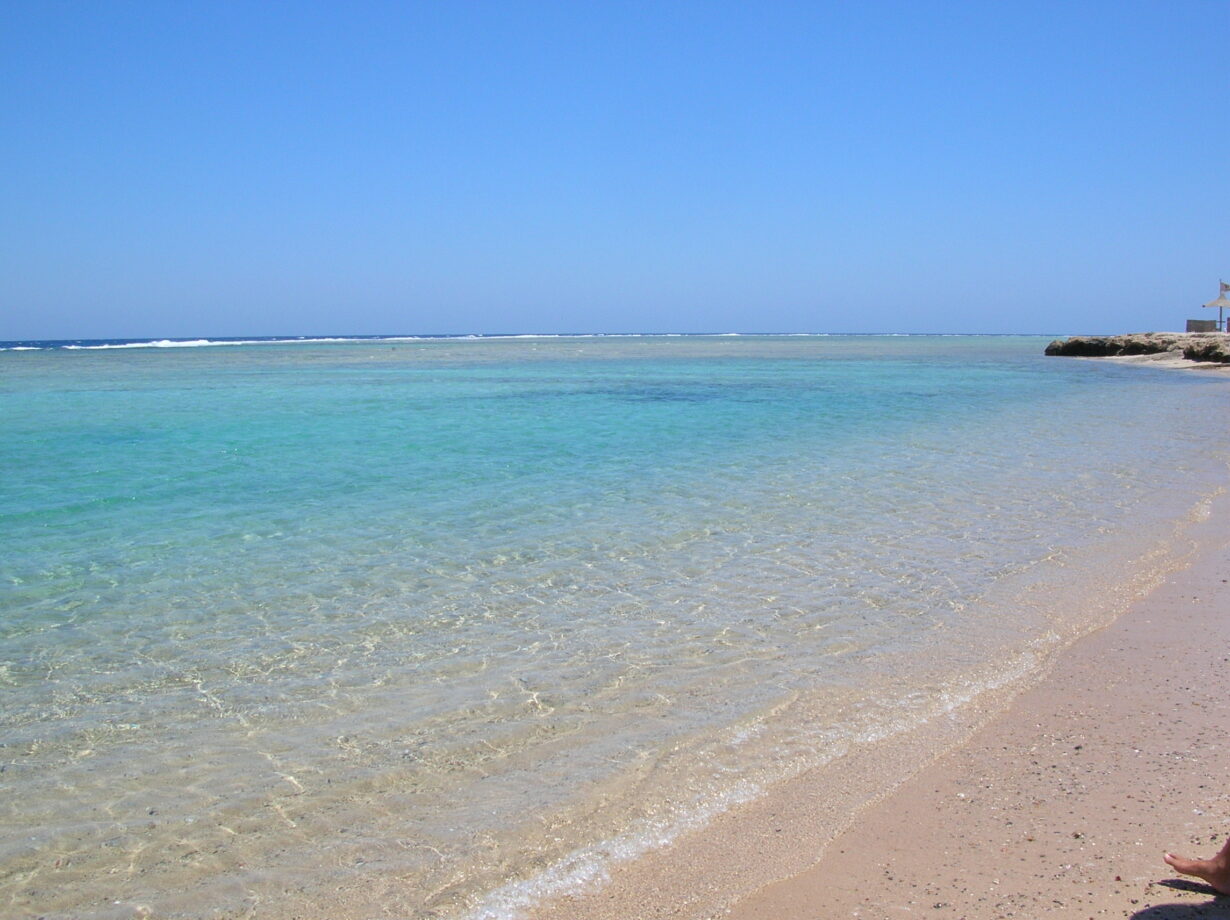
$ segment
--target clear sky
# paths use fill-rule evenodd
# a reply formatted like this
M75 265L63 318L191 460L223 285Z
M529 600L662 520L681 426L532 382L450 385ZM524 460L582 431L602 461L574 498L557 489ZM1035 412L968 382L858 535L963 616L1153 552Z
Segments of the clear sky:
M1230 275L1230 1L1072 2L466 2L73 2L0 0L0 339L147 336L610 331L1110 332L1181 327Z

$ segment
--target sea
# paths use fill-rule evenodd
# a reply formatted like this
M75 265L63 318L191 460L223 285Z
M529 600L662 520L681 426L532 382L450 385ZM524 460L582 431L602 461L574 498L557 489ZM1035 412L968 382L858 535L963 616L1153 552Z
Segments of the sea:
M516 920L555 895L598 889L614 867L678 840L802 773L976 705L983 694L1030 681L1054 652L1108 621L1191 552L1187 531L1225 489L1230 465L1230 376L1113 361L1043 357L1044 336L568 336L150 340L0 343L0 916L49 918L381 917Z

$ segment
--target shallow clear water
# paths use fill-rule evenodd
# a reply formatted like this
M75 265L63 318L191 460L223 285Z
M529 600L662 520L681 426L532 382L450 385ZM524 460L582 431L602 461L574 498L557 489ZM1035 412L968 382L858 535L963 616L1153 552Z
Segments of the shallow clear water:
M51 917L242 915L246 910L309 912L325 893L354 892L355 916L369 916L371 900L398 916L508 916L539 893L599 873L603 862L640 852L842 748L926 718L1030 667L1050 648L1094 624L1125 568L1178 553L1183 521L1221 485L1230 459L1230 433L1219 423L1230 382L1217 376L1040 356L1045 339L1008 337L622 337L259 344L218 347L6 351L0 354L0 784L0 905Z

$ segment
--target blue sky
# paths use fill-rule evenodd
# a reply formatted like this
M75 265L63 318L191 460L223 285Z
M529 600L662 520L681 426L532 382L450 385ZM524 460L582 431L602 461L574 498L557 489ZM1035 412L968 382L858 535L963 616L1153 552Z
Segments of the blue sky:
M1094 332L1180 327L1230 274L1230 69L1225 65L1230 6L1225 0L1162 2L555 3L499 2L324 3L60 2L0 2L0 97L5 137L0 149L0 338L575 331Z

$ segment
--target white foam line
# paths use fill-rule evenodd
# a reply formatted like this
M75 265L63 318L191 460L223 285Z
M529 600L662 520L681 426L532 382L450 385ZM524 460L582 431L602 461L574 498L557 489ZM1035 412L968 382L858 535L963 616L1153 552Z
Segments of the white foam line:
M304 344L361 342L383 342L420 341L421 337L360 338L333 337L331 338L295 338L239 340L216 340L208 339L186 340L156 340L143 342L109 343L94 345L71 345L57 346L66 350L107 350L122 349L211 347L253 345Z
M726 333L546 333L437 335L370 337L366 336L316 337L293 337L257 339L216 340L212 339L179 340L167 339L87 345L76 344L37 346L14 345L0 347L0 351L58 350L113 350L155 348L179 348L263 345L351 343L440 342L459 342L493 340L623 338L641 338L802 337L816 338L835 337L1000 337L1013 334L932 333Z
M609 880L609 869L612 865L632 860L654 850L667 846L684 833L708 824L713 818L735 806L755 799L761 792L760 786L745 782L679 817L649 822L636 830L574 851L532 878L510 882L490 892L476 909L465 915L465 920L515 920L524 916L526 910L550 897L585 888Z
M743 779L727 790L711 794L699 805L676 817L638 823L632 831L577 849L530 878L508 882L487 893L476 907L461 916L461 920L523 920L530 909L556 896L594 888L610 881L610 868L666 846L684 834L708 825L714 818L736 806L754 800L764 793L765 785ZM817 749L826 751L823 755L780 765L765 780L770 786L799 775L808 769L823 766L848 752L851 747L878 743L918 728L941 716L950 716L989 691L998 690L1037 672L1040 662L1039 649L1055 647L1059 637L1050 631L1034 639L1026 650L1016 654L986 676L959 678L939 695L928 711L914 716L890 720L857 730L843 737L834 737L828 727L816 733Z

